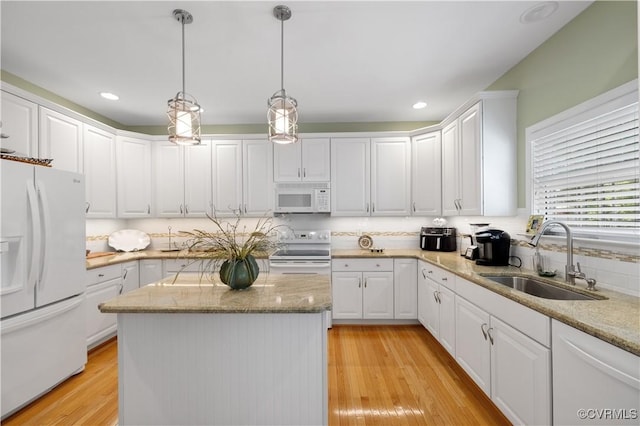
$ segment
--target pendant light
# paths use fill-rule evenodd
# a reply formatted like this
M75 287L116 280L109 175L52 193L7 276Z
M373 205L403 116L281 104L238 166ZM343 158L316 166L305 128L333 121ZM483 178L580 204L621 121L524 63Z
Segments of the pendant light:
M291 15L291 11L287 6L279 5L273 9L273 13L276 18L281 21L281 89L273 94L273 95L268 101L268 136L270 141L275 143L284 144L294 143L298 141L298 124L297 101L286 94L284 87L284 21L290 19Z
M175 9L173 13L174 18L181 23L182 29L182 91L178 92L174 98L168 101L168 110L169 124L168 128L169 136L169 141L179 145L195 145L200 144L200 114L201 108L194 97L185 92L185 57L184 26L193 22L193 17L187 10Z

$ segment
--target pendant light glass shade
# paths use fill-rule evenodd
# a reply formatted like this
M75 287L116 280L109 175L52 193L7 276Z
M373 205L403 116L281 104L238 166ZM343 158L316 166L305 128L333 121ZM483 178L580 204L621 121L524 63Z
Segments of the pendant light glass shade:
M275 93L268 101L269 108L267 113L268 125L268 137L271 142L282 144L294 143L298 141L298 122L297 101L286 94L283 83L284 79L284 21L291 17L291 11L287 6L279 5L274 8L273 13L276 18L281 21L281 89Z
M269 140L275 143L283 144L294 143L298 141L298 125L297 102L294 98L288 97L283 89L274 94L269 101L268 117L269 129Z
M176 97L168 101L168 110L169 124L168 128L170 141L179 145L196 145L200 143L200 107L194 98L183 92L179 92Z
M167 113L169 120L168 130L169 134L169 141L179 145L195 145L200 144L201 140L200 133L200 114L201 108L194 97L186 93L185 88L185 60L184 25L193 22L193 16L188 12L177 8L173 13L174 18L180 22L182 27L182 91L178 92L174 98L168 101L168 109Z

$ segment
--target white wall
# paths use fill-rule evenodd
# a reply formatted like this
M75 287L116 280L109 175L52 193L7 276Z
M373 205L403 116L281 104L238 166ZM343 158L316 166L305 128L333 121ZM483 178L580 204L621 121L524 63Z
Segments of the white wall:
M274 223L286 225L294 229L330 229L332 233L332 248L337 249L358 249L358 237L364 233L372 236L374 246L389 249L419 247L419 234L421 226L432 226L433 217L332 217L328 215L285 215L274 219ZM574 243L574 261L579 262L586 275L597 280L597 286L611 289L640 297L640 266L638 246L589 242L578 239ZM196 228L214 230L207 219L137 219L133 220L87 220L87 248L93 251L108 251L107 238L110 233L122 229L137 229L150 234L152 242L149 249L165 249L167 245L170 225L174 242L182 243L186 238L177 237L178 231L189 231ZM509 233L514 243L510 254L521 257L525 269L533 269L532 262L534 249L526 244L530 237L525 234L528 217L526 210L521 208L515 217L447 217L448 225L456 227L459 233L471 233L470 223L488 223ZM539 246L541 252L549 263L549 269L557 269L559 276L563 276L566 256L565 240L563 236L555 237L543 237ZM252 230L257 219L243 219L241 223Z

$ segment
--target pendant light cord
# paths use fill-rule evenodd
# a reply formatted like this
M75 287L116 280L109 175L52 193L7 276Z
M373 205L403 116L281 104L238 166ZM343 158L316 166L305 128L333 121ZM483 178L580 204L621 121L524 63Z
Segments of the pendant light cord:
M186 94L185 83L185 29L184 16L182 16L180 20L182 28L182 92Z
M281 87L283 94L284 92L284 40L284 21L285 20L281 19Z

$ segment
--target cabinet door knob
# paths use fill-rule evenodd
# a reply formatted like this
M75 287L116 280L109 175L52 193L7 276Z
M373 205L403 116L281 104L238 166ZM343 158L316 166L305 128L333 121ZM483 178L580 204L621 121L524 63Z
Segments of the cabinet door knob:
M359 282L358 287L361 288L362 282L361 283L361 278L359 278Z
M147 213L148 214L150 214L150 204L148 204Z
M415 200L412 204L413 213L414 212L416 212L416 205Z
M86 202L86 208L85 212L88 213L90 209L90 203L88 202Z
M495 344L494 343L494 340L492 335L491 332L493 329L492 327L487 330L487 334L491 345Z

